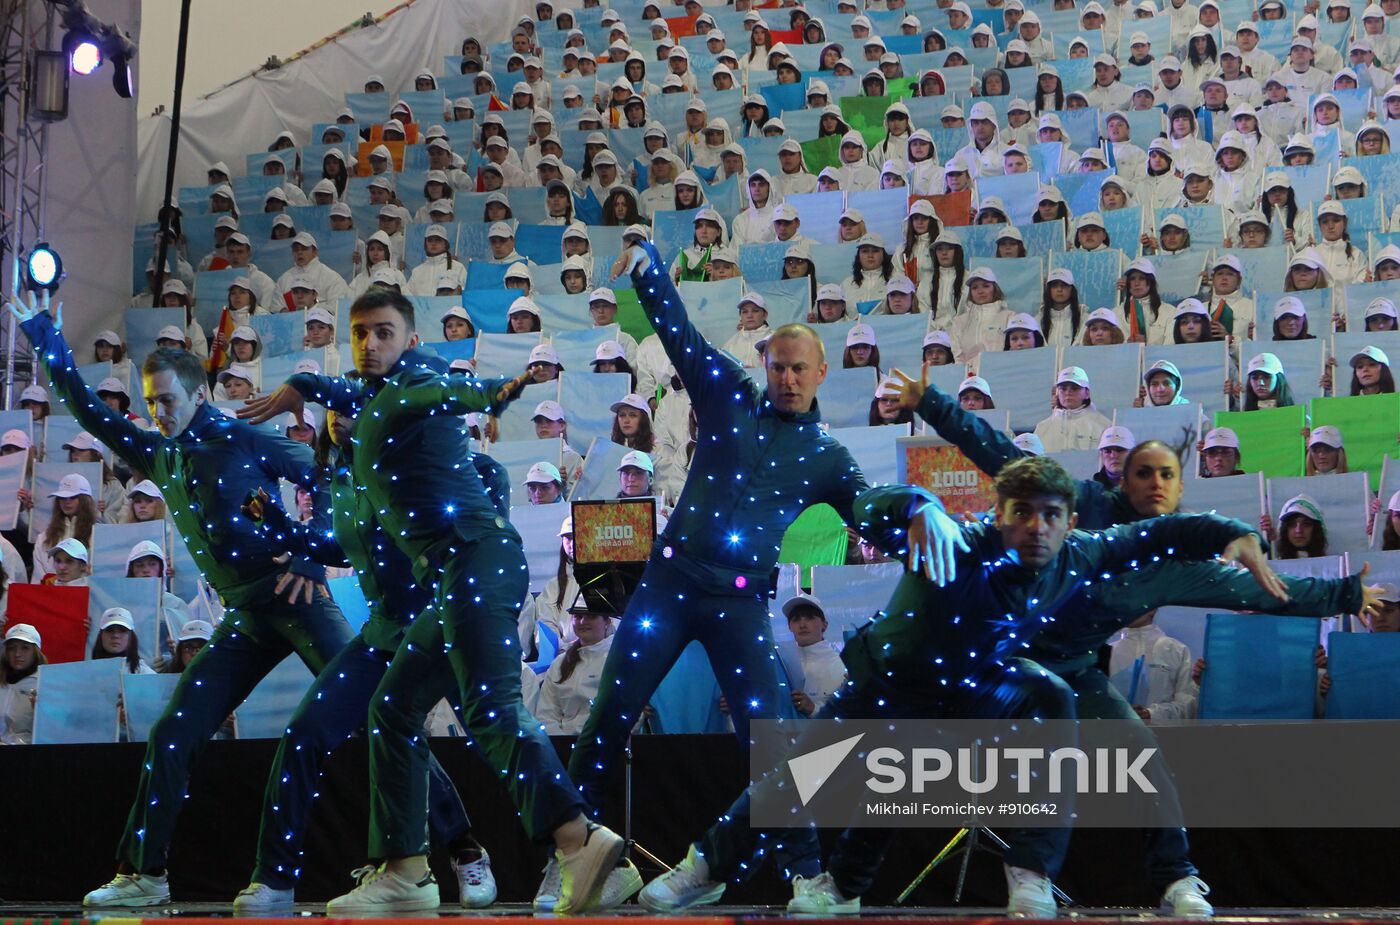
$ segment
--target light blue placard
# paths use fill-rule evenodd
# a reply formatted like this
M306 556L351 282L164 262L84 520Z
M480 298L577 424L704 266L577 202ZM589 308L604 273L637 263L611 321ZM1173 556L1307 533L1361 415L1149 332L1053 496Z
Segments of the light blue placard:
M1337 366L1334 372L1333 395L1344 396L1350 395L1350 384L1353 374L1349 368L1350 358L1366 346L1376 346L1386 353L1387 358L1400 357L1400 331L1365 332L1359 324L1349 332L1334 334L1332 354L1337 360Z
M99 523L94 525L90 554L92 581L126 578L129 554L137 543L148 540L157 544L162 550L166 549L165 524L162 520L142 523L117 524Z
M303 350L305 334L305 310L299 310L267 315L254 315L248 322L258 334L263 346L263 356L268 357L299 352Z
M532 506L527 503L511 507L511 522L521 536L530 576L530 591L538 593L549 580L556 577L559 559L560 542L558 534L562 521L570 513L567 505L554 505Z
M1114 249L1106 251L1094 252L1073 249L1068 251L1051 254L1051 269L1068 269L1073 275L1081 303L1091 311L1098 307L1115 306L1118 301L1117 283L1126 261L1121 251ZM1083 322L1081 317L1081 331Z
M1295 401L1298 405L1321 396L1320 379L1323 371L1327 341L1323 337L1312 340L1292 341L1244 341L1241 347L1241 378L1244 379L1249 360L1262 353L1272 353L1279 358Z
M1267 480L1268 507L1277 533L1282 527L1279 515L1286 500L1303 493L1317 502L1324 516L1327 535L1326 554L1335 556L1344 553L1364 553L1368 547L1367 527L1369 498L1367 472L1350 472L1325 476L1280 477Z
M527 224L521 223L516 230L516 249L523 255L538 264L556 261L561 253L564 225Z
M1051 415L1050 396L1057 370L1057 359L1053 350L1038 350L1003 352L982 352L977 359L979 372L993 387L996 409L1010 411L1010 427L1017 433L1034 430L1035 425Z
M1204 653L1206 668L1202 676L1199 712L1200 720L1304 720L1313 718L1317 676L1314 662L1320 624L1317 619L1253 614L1231 614L1211 613L1208 617Z
M1029 151L1034 171L1040 178L1041 182L1047 184L1053 183L1060 173L1060 163L1064 146L1063 142L1038 142L1029 146Z
M847 277L851 275L851 270L856 254L856 246L854 242L837 244L818 244L812 247L812 259L815 265L819 285L828 283L839 284Z
M117 702L120 691L120 673L125 664L120 658L41 665L38 672L38 694L36 699L32 742L36 745L116 742L118 737Z
M660 254L668 266L674 263L677 254L684 248L691 245L694 239L694 220L699 209L681 211L667 210L658 212L655 217L653 228L653 240Z
M1086 173L1063 174L1055 179L1054 185L1062 191L1072 215L1079 215L1099 209L1100 193L1101 186L1109 177L1114 176L1114 172L1105 170Z
M792 322L805 322L807 314L812 305L810 284L806 278L789 280L756 281L745 276L750 291L761 294L765 299L770 327L775 329L784 324ZM753 248L746 246L745 251Z
M162 644L178 636L178 626L172 633L169 626L162 626L160 602L162 579L156 577L142 578L120 577L89 581L89 598L87 652L90 653L100 631L102 614L107 610L116 607L125 608L131 613L138 639L140 656L148 665L153 664L158 655L169 657L172 652Z
M903 240L903 228L909 205L907 188L889 189L847 193L848 207L861 211L868 231L880 235L884 242L886 250L892 254Z
M177 307L170 308L160 307L127 309L124 314L124 326L127 355L131 359L133 368L139 368L147 356L156 349L156 335L160 329L168 325L175 325L182 331L186 330L184 309Z
M1131 259L1141 255L1140 237L1142 233L1144 217L1142 205L1135 205L1101 213L1111 246L1122 251Z
M598 439L589 444L585 444L588 448L582 472L570 489L569 501L615 499L620 489L619 477L617 470L625 454L629 452L626 448L607 439Z
M170 581L170 591L184 601L193 601L201 595L200 588L202 577L184 541L174 529L172 524L168 524L170 535L169 548L173 567L175 571Z
M867 367L862 369L847 369L831 368L825 381L819 386L817 398L823 422L833 427L855 427L868 422L870 402L873 398L878 381L875 369Z
M1063 367L1078 366L1085 370L1091 384L1090 392L1093 405L1102 413L1111 418L1111 409L1130 406L1137 396L1141 378L1141 343L1126 343L1112 346L1078 346L1065 348L1060 362Z
M1324 200L1329 192L1329 180L1332 167L1329 162L1324 162L1320 156L1314 164L1301 166L1283 167L1283 172L1289 176L1296 200L1300 207L1312 206Z
M1212 419L1215 412L1228 410L1226 397L1223 392L1223 385L1229 374L1228 344L1224 341L1194 344L1178 344L1147 346L1143 362L1144 371L1160 359L1174 363L1182 375L1183 382L1180 392L1187 399L1202 405L1207 415Z
M862 321L874 329L880 352L880 367L887 372L897 366L915 378L922 363L922 340L926 332L927 317L925 313L900 315L867 315Z
M533 383L525 387L521 396L510 404L502 415L498 416L499 426L498 439L505 441L536 439L536 431L533 421L534 409L541 401L550 400L559 401L559 383L557 379L543 383Z
M839 217L844 207L843 193L838 192L796 194L786 197L785 203L796 209L801 220L801 233L821 244L836 244L839 240Z
M620 326L614 323L603 327L593 327L557 332L551 336L550 342L558 355L564 370L576 372L589 372L598 348L605 341L618 341Z
M858 628L871 620L889 600L903 572L903 563L889 562L872 565L856 565L816 566L812 568L812 593L821 600L828 622L826 638L833 641L841 640L845 630Z
M736 317L736 307L743 293L742 280L732 279L723 281L703 282L682 282L678 287L689 320L712 345L720 346L728 340L735 330Z
M43 422L42 457L45 461L56 462L68 459L68 451L64 448L65 444L71 442L83 429L76 419L65 413L49 415ZM111 449L101 444L103 458L110 462L111 458ZM91 482L94 493L100 497L101 490L98 482ZM66 407L59 405L65 412Z
M1180 216L1185 223L1192 242L1191 250L1205 250L1219 245L1226 233L1223 207L1213 206L1172 207L1154 210L1154 235L1161 226L1166 217L1170 215Z
M521 506L525 505L528 499L524 484L530 467L540 462L547 462L562 470L562 442L561 438L537 439L532 437L528 439L503 441L492 443L489 448L489 456L506 469L514 497Z
M14 530L18 522L19 506L18 492L24 487L28 468L28 459L26 453L13 453L6 456L0 456L0 530ZM19 576L6 576L11 581L18 580ZM22 414L29 416L27 410Z
M897 480L896 441L898 437L908 435L909 428L905 426L855 426L843 428L832 428L827 432L850 451L870 485L893 484Z
M1241 290L1246 293L1254 292L1261 289L1270 290L1284 278L1288 261L1288 245L1276 245L1264 248L1235 248L1228 251L1217 251L1217 259L1227 253L1237 258L1241 263L1243 271L1242 275Z
M1256 291L1256 340L1272 341L1273 308L1282 299L1292 297L1302 301L1307 314L1308 332L1322 340L1332 328L1331 318L1333 295L1333 289L1319 289L1290 292L1274 290L1270 288Z
M1019 226L1030 224L1037 207L1040 185L1036 174L1028 173L983 177L978 179L978 195L980 200L984 201L990 196L999 197L1007 208L1011 224Z
M725 733L728 729L726 718L718 709L720 690L704 648L699 642L691 642L683 651L651 698L651 705L657 713L651 725L655 731L668 734Z
M49 494L56 490L62 478L71 473L80 474L87 479L95 495L101 494L102 484L102 463L71 463L67 461L66 454L60 453L56 459L35 464L32 491L33 506L30 512L30 537L31 542L43 536L50 522L54 506L54 500ZM44 576L30 576L40 578Z
M388 93L382 92L377 93L354 92L345 94L346 105L354 115L357 123L361 125L373 125L383 123L388 119L391 102Z
M992 270L1010 305L1026 307L1037 313L1044 287L1043 265L1040 257L1014 258L1002 258L975 256L968 260L970 270L984 267Z
M180 678L179 674L132 675L123 673L119 675L120 690L127 721L127 742L145 742L154 723L164 711Z
M238 739L279 738L284 734L287 723L313 680L312 674L301 660L294 655L285 658L262 679L235 713Z
M1400 719L1400 633L1334 633L1329 636L1328 672L1331 677L1331 687L1326 699L1326 718L1347 720Z
M486 378L500 376L514 376L525 369L531 350L543 340L539 333L511 334L498 334L482 332L476 339L476 375Z
M580 446L587 445L594 437L604 441L610 440L614 415L610 406L631 392L631 377L624 373L593 373L585 367L576 371L566 371L560 375L560 402L566 412L570 441Z
M1174 450L1181 462L1183 472L1196 471L1196 443L1201 436L1199 432L1201 409L1198 404L1191 404L1137 408L1125 404L1115 409L1114 418L1115 424L1129 428L1138 444L1147 440L1160 440Z
M1189 250L1170 255L1159 254L1151 258L1156 271L1159 291L1163 300L1172 303L1177 303L1188 297L1193 297L1199 292L1201 275L1211 252L1204 250Z
M1098 450L1094 449L1083 450L1062 450L1047 454L1063 465L1073 478L1080 479L1092 478L1101 468L1101 463Z
M593 323L588 310L589 294L583 293L575 295L538 293L534 298L541 311L541 328L557 337L560 332L584 331L590 329Z
M358 579L354 574L329 579L327 583L331 596L353 630L358 632L368 620L370 615L369 605L365 598Z
M1400 295L1400 280L1391 280L1383 282L1361 283L1347 285L1344 289L1345 314L1347 322L1347 333L1365 332L1365 311L1370 302L1379 298L1386 298L1394 302Z

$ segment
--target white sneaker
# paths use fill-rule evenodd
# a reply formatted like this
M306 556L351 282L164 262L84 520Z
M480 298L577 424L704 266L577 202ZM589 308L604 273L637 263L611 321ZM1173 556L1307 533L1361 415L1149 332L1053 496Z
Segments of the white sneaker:
M564 915L578 914L593 907L607 878L616 866L625 848L623 839L607 827L588 822L584 845L568 856L556 849L555 854L560 869L561 885L553 910L555 914Z
M262 883L252 882L248 886L238 893L233 903L233 908L236 913L259 913L276 909L283 909L294 904L294 889L278 889Z
M1008 885L1009 897L1007 911L1009 916L1040 919L1055 918L1057 914L1056 900L1053 894L1051 880L1042 874L1026 869L1004 865Z
M860 897L848 899L841 894L829 872L823 872L813 878L806 878L799 875L794 877L792 882L794 895L787 905L788 913L811 915L827 915L858 914L860 910Z
M351 874L359 881L353 890L328 902L326 908L327 915L397 913L436 910L440 903L438 886L431 872L418 882L411 882L387 870L386 863L376 867L368 866L357 869Z
M629 859L625 859L607 875L594 911L600 911L614 908L621 905L642 888L643 882L639 871Z
M106 884L86 894L83 901L83 906L134 907L145 907L165 904L171 902L167 875L156 876L152 875L118 873L113 879Z
M491 869L489 856L485 850L481 850L479 858L462 864L454 859L451 863L459 885L460 905L464 908L475 909L490 906L497 899L497 886Z
M1168 886L1164 893L1160 906L1161 911L1179 918L1207 918L1213 916L1213 906L1204 898L1210 891L1209 886L1196 876L1189 876L1178 879Z
M553 911L562 887L562 878L558 861L551 855L543 872L543 878L532 903L534 911L538 913L548 913Z
M708 865L704 858L699 856L692 843L685 858L676 867L647 884L639 895L639 904L653 912L677 912L699 905L713 904L718 901L725 891L725 883L710 881Z

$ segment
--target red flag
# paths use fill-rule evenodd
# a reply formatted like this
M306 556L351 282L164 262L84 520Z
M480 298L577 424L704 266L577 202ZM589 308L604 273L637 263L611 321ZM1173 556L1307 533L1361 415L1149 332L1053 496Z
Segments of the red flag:
M8 586L7 622L11 626L21 622L31 624L39 631L42 641L41 648L49 663L80 661L87 657L88 615L89 589L85 587L49 586L13 583Z

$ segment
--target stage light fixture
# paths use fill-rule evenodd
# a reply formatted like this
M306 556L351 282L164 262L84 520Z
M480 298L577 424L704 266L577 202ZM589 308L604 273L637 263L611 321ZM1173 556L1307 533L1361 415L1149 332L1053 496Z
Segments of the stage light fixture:
M97 38L84 30L72 30L65 36L63 47L73 71L82 76L89 76L101 66L105 57Z
M57 291L64 276L62 262L58 253L45 242L38 242L30 251L23 264L25 275L24 283L27 288L36 293L46 291L51 294Z

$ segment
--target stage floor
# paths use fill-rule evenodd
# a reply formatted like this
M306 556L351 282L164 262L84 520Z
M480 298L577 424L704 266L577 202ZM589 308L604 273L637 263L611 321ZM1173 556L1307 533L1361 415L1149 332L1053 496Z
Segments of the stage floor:
M0 904L0 925L70 925L105 920L110 924L179 919L183 925L234 918L230 903L173 903L168 906L140 909L85 910L73 903ZM1290 925L1343 925L1354 922L1400 921L1400 908L1341 908L1217 909L1216 921L1267 925L1275 922ZM679 916L655 916L631 902L602 916L573 919L582 923L625 917L637 925L683 920L689 925L740 925L747 921L788 917L780 906L714 906ZM968 907L869 907L858 917L847 916L819 921L846 921L857 917L862 923L935 922L965 923L975 921L980 925L1020 925L1026 920L1005 918L1004 909ZM444 904L438 913L402 915L378 919L383 922L449 918L470 919L476 925L486 925L492 921L517 922L533 913L527 904L501 904L477 912L465 911L452 904ZM1061 910L1061 917L1110 921L1172 921L1141 908L1090 908L1070 907ZM323 904L299 904L283 916L238 917L251 925L294 918L325 918ZM815 922L813 917L792 916Z

